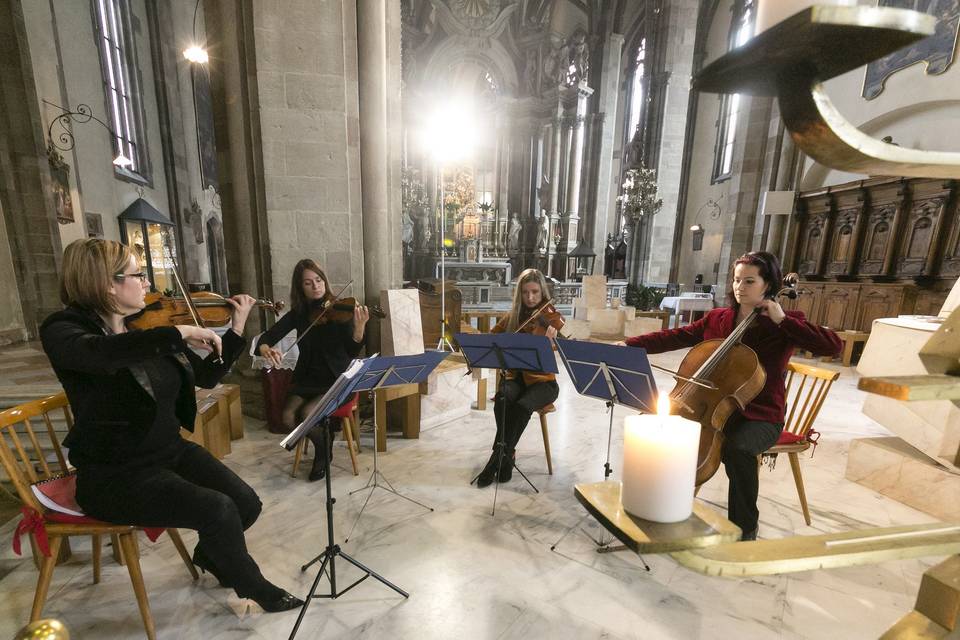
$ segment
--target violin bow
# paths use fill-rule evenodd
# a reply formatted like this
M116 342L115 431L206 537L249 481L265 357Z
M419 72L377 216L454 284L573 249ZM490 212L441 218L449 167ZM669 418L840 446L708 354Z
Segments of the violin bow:
M302 334L299 334L295 342L286 350L281 353L281 360L301 341L326 313L332 305L332 301L326 304L320 314L316 317ZM334 301L340 298L340 295L350 287L353 281L351 280L341 288L333 297Z
M184 298L185 303L196 325L201 328L206 328L204 323L193 301L179 276L177 263L172 254L170 247L165 247L166 257L171 261L171 269L174 279ZM223 364L222 356L214 350L215 357L213 361L216 364Z

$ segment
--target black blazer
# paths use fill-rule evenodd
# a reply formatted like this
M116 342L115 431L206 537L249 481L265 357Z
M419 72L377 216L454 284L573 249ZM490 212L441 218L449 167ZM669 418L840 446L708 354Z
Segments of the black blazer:
M121 461L136 448L154 421L157 406L152 384L141 362L162 355L172 355L181 370L181 389L176 401L175 413L183 427L193 432L197 408L194 387L212 388L221 380L242 352L245 340L230 329L222 338L222 364L215 364L213 354L204 359L189 349L175 327L163 327L112 335L95 313L76 306L70 306L49 316L42 324L40 334L43 347L65 391L74 414L75 424L63 442L71 451L82 454L82 459L106 462Z

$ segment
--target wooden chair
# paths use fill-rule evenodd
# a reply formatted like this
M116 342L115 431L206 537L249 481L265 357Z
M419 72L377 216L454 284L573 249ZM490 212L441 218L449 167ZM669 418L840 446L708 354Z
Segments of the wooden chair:
M552 475L552 461L549 441L547 415L556 411L555 405L551 403L541 408L537 411L539 418L542 433L544 448L548 470L548 474Z
M552 403L542 407L536 411L539 417L544 447L544 451L549 475L553 475L551 453L549 439L548 424L547 415L556 411L556 406ZM499 369L496 374L496 385L499 390L502 375Z
M351 459L353 475L359 475L357 454L359 450L359 409L358 404L359 394L355 394L351 399L331 414L331 418L340 418L342 426L344 439L346 440ZM295 477L309 441L309 438L302 438L296 446L291 476ZM353 424L357 425L356 439L353 433Z
M128 570L148 639L156 638L155 626L147 597L140 565L136 537L138 526L104 523L88 517L68 516L49 511L36 499L30 484L48 479L58 473L67 473L70 469L60 444L50 417L51 412L62 410L68 428L72 427L73 421L65 394L60 394L34 401L0 412L0 461L25 508L39 514L37 525L45 531L49 544L49 554L42 558L30 619L31 623L40 619L57 559L64 540L72 536L92 536L93 582L98 583L100 579L101 538L105 535L114 536ZM199 577L177 529L166 529L186 566L195 580ZM42 548L35 530L29 533L34 550ZM45 429L35 429L31 420L41 418ZM47 447L41 445L41 440L49 440Z
M799 460L799 454L809 449L816 441L810 439L811 430L826 397L833 383L839 376L840 372L790 361L787 367L786 393L785 394L787 410L784 429L777 444L763 453L761 457L784 453L788 455L794 479L806 524L812 524L805 492Z

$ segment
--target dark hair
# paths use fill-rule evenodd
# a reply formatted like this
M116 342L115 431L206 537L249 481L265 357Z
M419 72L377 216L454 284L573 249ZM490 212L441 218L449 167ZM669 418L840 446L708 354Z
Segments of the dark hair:
M765 297L771 296L782 288L783 275L779 260L774 254L763 251L745 253L734 262L733 271L739 264L758 266L759 275L767 286ZM727 282L731 284L727 293L727 301L729 306L735 310L739 310L739 305L734 294L732 286L733 272Z
M291 309L294 311L299 311L307 308L308 302L303 291L303 275L306 270L312 271L318 274L323 281L325 286L325 292L323 300L328 300L333 299L333 293L326 275L316 262L312 259L307 258L299 261L295 266L292 277L290 295Z

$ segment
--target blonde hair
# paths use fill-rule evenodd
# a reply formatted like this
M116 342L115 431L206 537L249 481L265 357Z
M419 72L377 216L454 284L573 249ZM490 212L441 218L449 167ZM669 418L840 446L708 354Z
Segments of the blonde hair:
M132 253L127 246L115 241L95 238L76 240L70 243L64 251L60 292L61 301L66 305L73 304L95 311L117 313L116 302L109 290L116 275L122 273L129 264Z
M511 333L516 331L520 323L519 318L524 307L522 299L522 291L523 285L534 282L539 285L541 293L541 303L548 300L552 297L545 278L543 274L537 269L533 268L529 268L521 272L518 277L516 286L514 291L513 300L506 331Z

